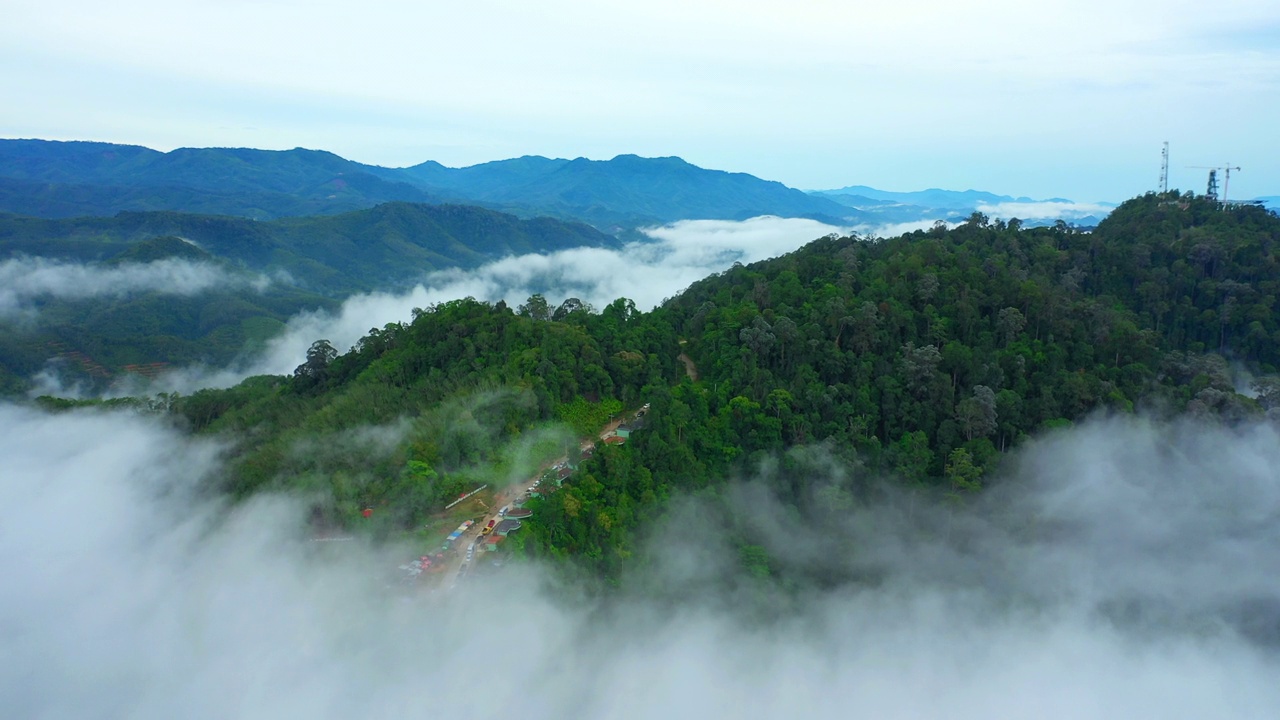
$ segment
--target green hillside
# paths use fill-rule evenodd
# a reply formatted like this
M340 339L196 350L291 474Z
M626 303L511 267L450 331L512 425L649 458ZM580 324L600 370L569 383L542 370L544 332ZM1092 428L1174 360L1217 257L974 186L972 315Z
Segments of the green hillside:
M856 237L822 238L786 256L708 277L653 312L638 313L622 300L597 313L571 302L554 311L536 296L517 310L470 300L442 304L372 334L345 356L319 348L292 378L258 379L227 391L205 391L177 401L172 409L191 429L242 437L229 489L238 495L301 484L326 498L316 511L334 521L351 522L355 506L374 503L396 522L411 523L437 507L477 465L578 402L616 399L629 408L650 403L645 425L621 447L603 447L555 492L529 503L535 514L508 546L515 554L564 559L609 579L640 558L641 539L674 498L697 494L714 509L729 479L753 475L788 512L818 527L871 492L882 479L960 502L999 477L1002 457L1028 439L1096 413L1188 414L1233 424L1280 408L1280 325L1271 310L1280 292L1280 218L1257 207L1227 208L1198 197L1172 195L1131 199L1094 233L991 222L976 213L964 226L875 241ZM301 442L407 421L404 437L367 466L348 457L311 460L290 450ZM746 526L736 526L726 509L724 519L748 569L759 577L781 572ZM1257 374L1256 398L1238 394L1228 358Z

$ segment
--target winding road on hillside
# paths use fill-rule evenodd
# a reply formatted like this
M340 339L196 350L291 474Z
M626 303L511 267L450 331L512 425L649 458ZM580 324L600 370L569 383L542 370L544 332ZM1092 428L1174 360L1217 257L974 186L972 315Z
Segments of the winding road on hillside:
M510 505L550 468L569 459L565 455L548 462L541 466L533 476L513 483L504 488L495 490L493 505L482 519L478 520L467 533L459 537L452 550L445 569L442 574L445 587L451 589L464 577L476 560L475 556L482 552L479 547L479 540L484 537L481 532L491 520L496 523L501 520L499 513L502 507ZM594 448L596 442L601 441L615 433L617 429L626 419L636 417L634 412L625 414L609 422L598 434L596 439L584 440L580 445L580 450L584 452ZM468 560L468 551L474 542L476 547Z

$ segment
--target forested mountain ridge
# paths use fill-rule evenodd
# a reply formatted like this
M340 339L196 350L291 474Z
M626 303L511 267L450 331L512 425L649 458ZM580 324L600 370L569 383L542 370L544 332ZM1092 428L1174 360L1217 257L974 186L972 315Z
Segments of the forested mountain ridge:
M753 474L793 513L816 522L856 502L879 477L958 496L977 491L998 469L1002 456L1026 438L1096 413L1190 414L1232 423L1280 408L1280 324L1271 309L1280 293L1280 218L1257 207L1221 205L1196 196L1171 194L1128 200L1093 234L1065 226L1028 229L974 215L962 227L919 232L889 240L828 236L785 256L707 277L651 313L634 313L622 300L598 314L570 301L554 312L537 296L518 310L467 300L424 309L412 321L377 330L346 356L323 353L288 380L258 381L227 391L206 391L174 403L174 411L196 428L251 433L235 483L240 490L292 482L282 463L306 426L334 433L425 411L445 398L499 392L516 404L498 425L511 438L583 398L651 404L645 425L624 446L602 448L557 491L531 503L530 529L510 544L518 553L571 558L613 578L638 550L639 536L672 497L693 493L715 498L730 478ZM416 479L396 465L440 445L427 434L386 461L396 480L352 481L350 472L312 466L308 482L336 482L350 508L367 496L391 508L403 494L440 496L449 471ZM1252 397L1237 394L1228 356L1260 375ZM755 549L743 554L752 571L769 575L772 564ZM675 360L681 352L697 365L696 381ZM752 549L751 528L739 527L734 541Z

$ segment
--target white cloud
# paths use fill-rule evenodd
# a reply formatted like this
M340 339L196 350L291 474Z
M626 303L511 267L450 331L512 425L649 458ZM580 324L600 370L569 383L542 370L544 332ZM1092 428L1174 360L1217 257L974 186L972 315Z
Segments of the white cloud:
M918 230L926 230L932 228L939 220L918 220L869 226L859 226L854 229L862 236L885 238L891 238L914 232ZM947 227L954 227L957 223L949 223Z
M656 577L734 577L734 556L713 553L714 528L697 545L669 544L616 606L544 592L535 566L472 579L455 593L400 600L385 580L412 550L306 542L303 508L288 499L264 498L232 509L201 498L198 488L219 478L218 448L129 415L89 413L50 415L0 404L0 503L12 510L0 530L0 558L7 589L0 597L0 704L14 717L244 718L482 717L514 712L530 718L615 718L844 716L894 718L1086 717L1259 718L1280 706L1280 569L1275 551L1280 510L1280 437L1269 426L1232 431L1115 421L1060 433L1035 446L1019 464L1018 481L964 508L916 501L909 521L902 506L860 498L867 506L836 530L860 541L831 561L867 570L876 581L804 586L762 617L743 611L770 594L696 585L680 598L652 597ZM811 528L783 524L793 546L821 540Z
M223 288L249 288L259 292L270 282L265 278L233 275L214 265L174 259L164 259L146 263L126 263L114 266L97 266L40 258L15 258L0 262L0 318L31 313L33 302L46 299L65 300L82 300L101 297L122 297L139 291L188 296Z

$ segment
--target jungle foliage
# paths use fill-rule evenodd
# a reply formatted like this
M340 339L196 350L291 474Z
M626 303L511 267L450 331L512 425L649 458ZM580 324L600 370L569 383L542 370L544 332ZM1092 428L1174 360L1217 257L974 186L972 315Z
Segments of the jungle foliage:
M224 433L241 440L232 455L232 472L224 490L240 498L264 489L308 490L319 494L317 510L328 523L349 523L363 507L387 508L378 515L409 526L471 484L482 467L491 470L523 445L556 433L561 451L577 441L559 423L635 402L651 388L669 385L678 370L674 330L656 315L640 316L629 301L619 300L597 314L581 303L564 304L575 309L558 321L535 316L537 296L518 313L501 302L495 305L468 298L417 310L411 321L373 329L349 352L339 355L326 340L318 340L292 377L256 377L227 390L204 390L172 401L172 413L194 432Z

